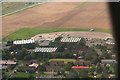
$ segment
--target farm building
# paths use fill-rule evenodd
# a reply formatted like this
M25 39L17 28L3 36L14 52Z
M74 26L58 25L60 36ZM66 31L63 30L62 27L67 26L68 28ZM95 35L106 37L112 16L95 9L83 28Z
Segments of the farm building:
M25 44L34 43L36 41L34 39L30 39L28 40L21 40L13 41L13 44L17 44L15 45L20 44Z
M59 41L64 42L77 42L81 41L81 38L63 38Z
M1 62L0 60L0 65L2 65L2 69L12 69L17 63L13 61L9 60L2 60Z
M108 40L107 39L106 44L115 44L114 40Z

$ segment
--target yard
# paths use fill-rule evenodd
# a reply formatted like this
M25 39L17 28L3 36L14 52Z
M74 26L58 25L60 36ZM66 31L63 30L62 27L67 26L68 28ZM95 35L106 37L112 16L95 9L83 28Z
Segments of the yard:
M11 40L24 39L28 39L38 34L46 33L59 32L72 31L89 31L89 29L74 29L70 28L72 29L62 28L46 28L48 29L44 28L23 28L19 30L15 32L14 32L7 36L3 38L3 41ZM95 29L96 32L104 32L111 33L111 30L109 29Z
M33 74L27 73L16 73L12 75L11 78L28 78L30 76L35 76L33 77L40 76L47 76L47 74L41 74L37 73Z
M74 59L50 59L49 62L52 61L64 61L64 63L73 62L77 61Z

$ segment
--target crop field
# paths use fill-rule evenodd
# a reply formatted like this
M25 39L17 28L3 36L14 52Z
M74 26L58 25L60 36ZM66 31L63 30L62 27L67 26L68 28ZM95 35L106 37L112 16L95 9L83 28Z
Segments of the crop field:
M98 3L92 2L85 4L81 6L79 5L84 4L81 2L51 2L38 6L34 7L18 13L8 16L4 17L3 20L2 37L6 37L6 39L11 40L17 39L30 38L30 37L35 35L38 33L53 32L54 30L54 29L51 31L50 32L51 28L61 28L72 29L70 28L77 29L92 29L90 28L97 29L101 29L104 31L103 29L108 30L106 29L111 29L112 25L111 27L110 17L108 11L107 3L102 2ZM22 28L37 28L32 30L33 29L20 29ZM43 32L41 28L45 28ZM65 31L67 30L62 30ZM59 31L61 31L60 29ZM34 31L35 30L37 31Z
M49 29L43 28L23 28L19 30L15 32L14 32L11 34L3 38L3 41L11 40L24 39L28 39L38 34L49 33L55 32L59 32L72 31L89 31L89 29L71 29L67 28L69 29L65 28L47 28ZM109 29L95 29L95 32L102 32L111 33L111 30Z
M49 62L52 61L64 61L64 63L73 62L77 61L74 59L50 59Z

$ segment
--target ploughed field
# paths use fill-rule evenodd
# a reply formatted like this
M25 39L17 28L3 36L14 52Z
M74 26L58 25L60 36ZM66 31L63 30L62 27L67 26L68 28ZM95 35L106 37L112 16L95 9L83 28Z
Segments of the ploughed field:
M39 6L34 7L18 13L8 16L7 16L3 18L2 37L4 37L22 28L35 28L33 27L40 28L71 28L88 29L92 28L99 29L111 29L110 18L108 11L107 3L103 3L101 2L97 3L93 2L84 3L84 6L82 2L50 2Z

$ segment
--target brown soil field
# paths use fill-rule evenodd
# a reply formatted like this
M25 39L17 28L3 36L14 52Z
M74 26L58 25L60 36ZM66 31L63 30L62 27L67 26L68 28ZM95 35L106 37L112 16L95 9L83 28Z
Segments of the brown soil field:
M17 30L21 28L26 28L24 27L31 28L35 27L44 28L86 28L84 29L89 28L108 29L111 29L110 18L108 11L107 3L97 2L91 2L86 4L79 8L75 8L82 3L78 2L49 2L51 3L46 3L42 5L38 6L35 7L18 13L8 16L4 17L3 19L3 23L2 32L3 30L2 36L4 37Z

